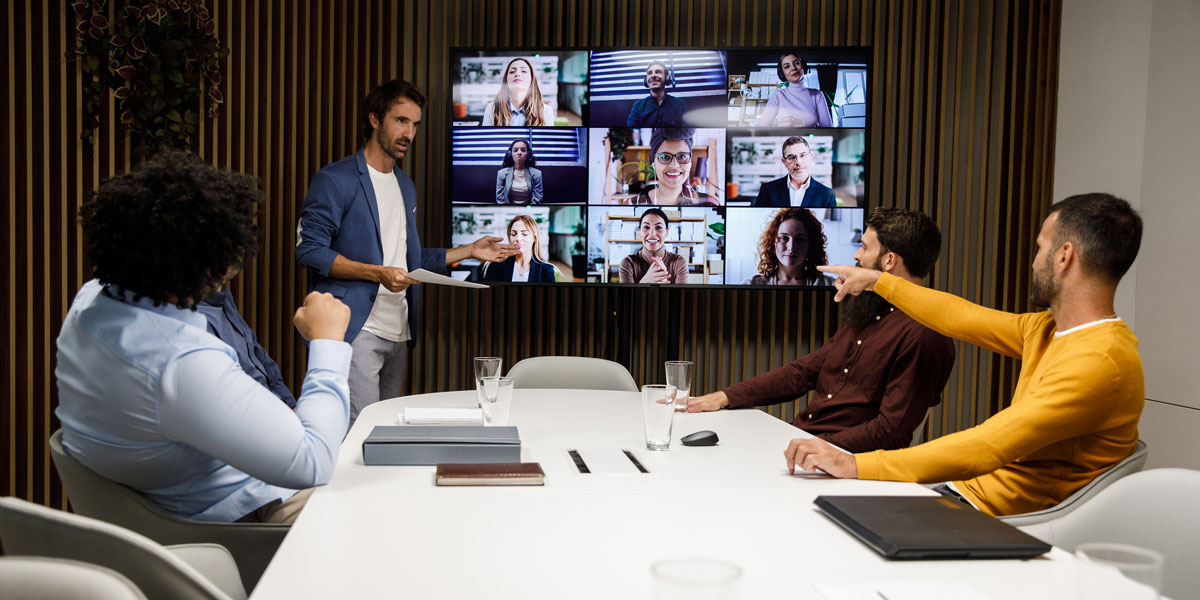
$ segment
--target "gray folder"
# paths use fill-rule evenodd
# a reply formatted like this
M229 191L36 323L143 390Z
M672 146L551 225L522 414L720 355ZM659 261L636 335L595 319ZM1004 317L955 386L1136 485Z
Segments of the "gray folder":
M513 426L494 427L474 426L376 426L363 442L363 460L366 465L434 465L442 463L505 463L520 462L520 441L517 428Z

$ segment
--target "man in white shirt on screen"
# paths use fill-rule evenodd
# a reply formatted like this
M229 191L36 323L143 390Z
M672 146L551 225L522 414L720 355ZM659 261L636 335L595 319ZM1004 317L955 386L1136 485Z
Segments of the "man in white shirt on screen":
M790 136L782 144L783 155L781 161L788 172L785 176L762 184L758 195L751 204L756 207L788 207L792 206L810 208L837 207L837 201L833 190L817 181L811 175L813 156L807 140L799 136Z

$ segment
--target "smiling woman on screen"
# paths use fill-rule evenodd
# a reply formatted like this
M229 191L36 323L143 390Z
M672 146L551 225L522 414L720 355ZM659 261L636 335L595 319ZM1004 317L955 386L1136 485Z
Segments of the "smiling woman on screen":
M688 183L691 176L693 139L695 130L688 128L657 128L652 130L651 145L651 159L654 167L656 187L638 196L636 203L642 205L668 205L719 206L718 200L710 195L699 194Z
M619 283L683 284L687 282L688 272L687 261L680 255L667 251L666 246L669 229L669 221L667 216L661 209L651 208L643 212L639 224L637 235L643 247L621 260L619 272Z
M809 68L806 62L795 52L790 52L781 56L777 64L777 76L786 86L774 91L769 98L766 107L755 125L761 127L833 127L828 101L821 89L813 89L807 86L804 80Z
M794 207L778 211L767 225L759 244L760 261L758 267L759 273L741 282L747 285L788 285L833 286L833 278L819 272L815 267L826 265L828 261L825 249L827 240L820 222L809 209Z

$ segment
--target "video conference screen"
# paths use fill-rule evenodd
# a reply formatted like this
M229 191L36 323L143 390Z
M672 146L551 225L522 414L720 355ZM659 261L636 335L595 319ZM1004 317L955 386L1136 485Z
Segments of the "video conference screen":
M617 50L453 48L451 154L448 186L452 245L460 246L490 234L518 247L518 255L498 264L467 260L450 268L456 278L491 284L675 285L832 288L833 279L815 270L819 264L852 264L864 229L869 52L866 48L646 49Z

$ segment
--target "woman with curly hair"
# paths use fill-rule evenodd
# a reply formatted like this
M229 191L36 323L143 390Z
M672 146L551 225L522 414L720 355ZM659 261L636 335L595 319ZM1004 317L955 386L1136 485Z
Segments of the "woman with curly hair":
M511 60L506 67L504 73L504 81L494 100L485 107L482 126L552 126L554 122L554 111L548 104L544 104L532 65L527 59L519 57Z
M63 446L69 454L102 476L134 488L167 511L187 519L218 522L253 521L292 522L314 487L329 481L348 422L350 345L343 340L350 316L349 309L330 294L310 293L292 319L300 335L309 341L308 368L294 412L239 366L235 349L207 331L205 316L195 309L196 303L225 286L257 249L256 206L261 196L254 178L216 168L187 153L167 150L126 174L104 181L81 211L82 227L95 277L78 291L59 334L56 373Z
M834 278L819 272L816 267L826 265L828 261L825 249L827 240L820 222L808 209L793 207L779 210L769 222L760 240L758 273L741 283L749 285L781 285L832 286Z

